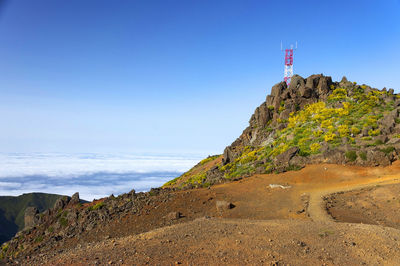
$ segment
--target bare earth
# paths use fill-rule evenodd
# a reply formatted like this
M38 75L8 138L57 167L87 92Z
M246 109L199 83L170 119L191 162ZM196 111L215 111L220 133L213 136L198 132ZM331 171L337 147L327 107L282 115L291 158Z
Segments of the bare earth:
M351 265L368 264L399 265L400 259L400 216L398 211L400 206L400 162L395 162L392 166L374 168L334 165L311 165L299 171L267 175L257 175L241 181L214 186L209 189L199 189L176 192L173 200L166 204L160 203L157 208L146 210L146 214L141 216L127 215L125 219L111 223L79 239L71 239L62 247L57 247L54 251L36 256L20 263L30 264L65 265L109 264L141 265L145 264L158 265L185 264L202 265L226 264L233 265L247 264L286 265ZM215 206L217 200L225 200L235 205L233 209L218 212ZM164 217L172 211L181 212L184 217L177 220L169 220ZM269 184L281 185L285 188L273 186Z

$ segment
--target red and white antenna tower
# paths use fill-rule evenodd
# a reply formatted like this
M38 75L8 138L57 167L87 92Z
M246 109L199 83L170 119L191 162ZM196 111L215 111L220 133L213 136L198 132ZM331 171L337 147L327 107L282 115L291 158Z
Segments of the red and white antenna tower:
M292 75L293 77L293 52L296 48L297 50L297 42L296 40L296 45L294 49L292 44L290 47L290 49L285 49L285 63L284 76L284 80L287 84L289 87L291 80ZM281 43L281 51L283 51L282 42Z

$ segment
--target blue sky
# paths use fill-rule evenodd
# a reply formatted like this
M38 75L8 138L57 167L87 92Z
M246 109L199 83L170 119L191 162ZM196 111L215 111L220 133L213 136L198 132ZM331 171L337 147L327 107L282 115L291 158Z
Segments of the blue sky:
M385 87L400 91L399 61L400 27L400 4L398 0L370 1L273 1L206 0L188 1L180 0L140 1L62 0L8 1L0 0L0 100L0 152L186 152L219 153L242 132L255 108L263 102L272 85L283 79L283 54L280 50L281 39L286 46L297 41L299 45L294 61L294 72L304 77L317 73L323 73L339 81L344 74L350 80L380 88Z

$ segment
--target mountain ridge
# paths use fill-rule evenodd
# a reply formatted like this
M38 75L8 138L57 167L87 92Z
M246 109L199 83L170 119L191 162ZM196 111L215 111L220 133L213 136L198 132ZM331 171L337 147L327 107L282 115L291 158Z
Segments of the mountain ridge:
M63 197L60 195L44 193L25 193L19 196L0 196L0 244L12 238L16 233L24 228L24 217L26 208L31 207L36 207L40 213L52 207L58 198Z
M303 78L298 75L294 75L289 86L284 81L274 85L266 99L255 111L249 121L249 125L233 143L225 148L222 157L211 157L222 161L218 163L207 162L211 166L200 171L197 165L181 176L165 184L164 187L172 187L187 188L203 186L239 179L254 174L277 172L300 169L307 164L324 163L343 164L369 166L386 166L397 160L400 153L400 99L393 89L385 89L379 90L364 84L359 85L355 82L349 82L345 76L340 82L333 82L331 77L319 74Z
M81 205L77 200L71 201L65 197L59 199L52 209L35 215L37 222L31 227L21 231L11 240L3 245L0 256L11 262L16 258L25 258L42 252L46 253L73 247L78 243L87 243L125 235L142 233L158 228L199 218L199 215L211 215L217 217L221 214L218 204L237 210L240 217L253 218L268 212L263 210L273 207L282 210L281 206L276 206L271 202L260 207L263 211L252 212L252 208L245 208L246 200L250 200L249 204L260 204L260 193L265 196L277 195L274 202L281 204L293 204L292 200L282 200L281 195L288 186L282 185L282 191L273 192L271 186L277 182L285 182L280 179L281 174L288 179L284 172L301 169L310 164L315 164L319 170L326 164L373 167L378 166L387 166L399 158L400 150L400 97L391 90L378 90L365 85L358 85L344 78L339 82L332 82L331 78L321 75L311 75L305 79L297 75L293 76L290 86L282 81L272 87L271 92L250 118L249 125L238 138L219 155L210 156L204 159L184 174L168 182L161 188L156 188L144 193L137 193L133 190L117 197L112 196ZM295 197L296 209L292 205L283 218L294 217L307 220L308 199L298 190ZM259 178L253 178L263 186L256 185L252 188L259 191L250 193L242 182L233 182L231 188L240 187L233 195L225 185L217 186L213 185L235 181L257 174ZM310 179L322 186L326 185L327 180L317 181L320 177L313 172L315 176ZM236 207L226 200L236 198L242 206ZM299 179L293 183L298 185L303 176L298 172ZM336 182L342 182L341 178L332 178ZM389 172L399 168L396 164ZM280 211L270 215L284 214ZM245 198L252 193L252 199ZM205 187L210 189L191 189ZM334 168L330 173L335 176ZM225 212L228 218L230 212ZM359 177L364 175L357 172Z

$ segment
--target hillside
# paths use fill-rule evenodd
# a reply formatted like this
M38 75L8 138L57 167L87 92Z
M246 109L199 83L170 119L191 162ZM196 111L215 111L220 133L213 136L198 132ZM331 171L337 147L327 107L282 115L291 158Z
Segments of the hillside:
M12 196L0 196L0 244L7 241L13 237L16 233L24 228L24 215L26 207L35 207L41 212L54 206L57 199L61 197L60 195L41 193L28 193L16 197Z
M109 264L204 264L238 264L246 260L248 264L269 263L274 265L303 264L392 264L400 255L398 221L398 215L393 213L397 206L400 183L400 161L396 161L400 153L400 97L391 89L378 90L365 85L359 85L344 78L339 82L332 82L331 78L321 75L313 75L305 79L295 75L289 87L283 82L274 85L266 99L254 112L246 129L222 154L207 157L181 176L170 181L162 187L139 193L134 190L116 197L112 196L88 203L80 204L78 196L59 198L52 208L34 216L34 225L21 231L1 247L0 258L9 263L60 265ZM373 205L365 188L375 193ZM360 196L360 207L353 204L355 195ZM367 221L370 225L345 223L354 221Z
M213 184L239 179L256 174L288 171L302 169L306 164L325 163L370 166L386 166L398 158L400 150L400 95L395 94L393 89L384 89L380 90L348 81L345 77L339 82L332 82L331 77L320 75L313 75L305 79L295 74L289 87L283 82L274 85L266 99L255 111L250 120L249 125L243 132L230 146L226 147L221 157L216 156L208 158L180 177L165 184L164 187L190 188L195 187L206 187Z

